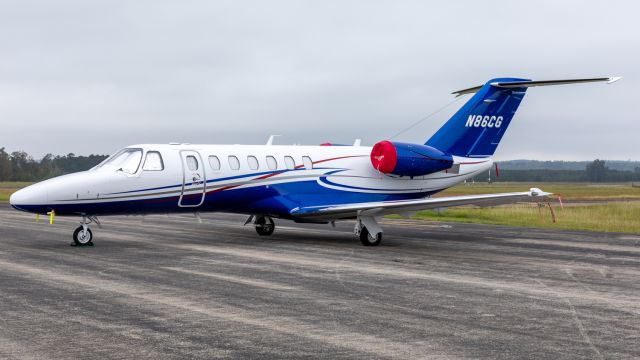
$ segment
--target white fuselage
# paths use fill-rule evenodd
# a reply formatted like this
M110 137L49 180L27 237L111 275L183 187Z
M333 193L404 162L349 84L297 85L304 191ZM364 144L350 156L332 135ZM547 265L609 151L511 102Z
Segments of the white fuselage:
M113 165L109 160L88 171L58 177L24 188L12 196L11 204L18 209L40 213L54 211L59 215L88 215L160 213L187 211L225 211L288 218L291 210L297 207L423 198L459 183L491 168L493 161L489 158L472 158L454 157L454 166L450 169L423 176L403 177L383 174L374 169L370 161L371 146L317 146L146 144L128 147L131 156L127 161Z

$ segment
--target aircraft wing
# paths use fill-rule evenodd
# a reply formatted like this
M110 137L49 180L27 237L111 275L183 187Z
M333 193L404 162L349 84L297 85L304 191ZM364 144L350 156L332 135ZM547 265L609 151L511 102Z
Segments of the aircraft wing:
M533 202L546 200L547 196L552 195L537 188L532 188L528 191L520 192L442 197L408 200L374 202L347 204L343 205L315 206L298 208L291 210L291 215L299 218L328 219L336 219L354 217L357 215L378 216L430 209L466 205L487 206L491 206L521 202Z

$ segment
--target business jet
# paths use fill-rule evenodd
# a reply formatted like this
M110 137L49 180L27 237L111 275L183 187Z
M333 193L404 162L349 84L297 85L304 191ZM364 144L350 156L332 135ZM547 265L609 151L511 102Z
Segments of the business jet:
M424 145L382 140L371 147L363 146L357 141L352 146L325 144L318 146L281 146L273 144L273 137L264 145L140 144L124 148L90 170L53 178L21 189L11 196L10 203L15 209L42 215L76 216L82 219L72 236L76 245L92 245L93 235L89 225L93 223L100 225L98 216L175 213L228 212L248 215L245 225L252 224L258 235L267 236L275 231L274 218L302 223L334 224L342 220L356 220L354 232L364 246L380 245L383 230L376 219L387 214L407 214L420 210L466 205L486 206L526 201L540 202L551 194L536 188L521 192L463 196L430 197L437 193L493 168L493 155L529 87L592 82L615 82L619 77L582 79L535 81L517 78L499 78L490 80L483 85L453 92L454 95L474 94Z

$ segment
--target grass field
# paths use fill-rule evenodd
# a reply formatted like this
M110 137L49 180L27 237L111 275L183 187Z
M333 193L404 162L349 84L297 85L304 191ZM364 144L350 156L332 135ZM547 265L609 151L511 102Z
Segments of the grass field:
M461 185L453 187L436 195L439 196L444 196L467 195L506 192L511 192L526 191L533 187L541 188L544 191L554 193L562 196L563 200L593 201L606 200L621 200L628 199L633 200L637 199L640 200L640 188L636 187L632 187L630 183L601 184L585 183L551 183L499 182L490 184L484 183L477 183L470 185Z
M17 190L23 187L25 187L31 184L30 182L0 182L0 202L6 202L8 201L11 194Z
M595 231L640 233L640 188L632 187L630 183L602 184L580 183L499 183L490 184L482 183L455 186L435 196L471 195L477 194L526 191L532 187L538 187L545 191L560 195L567 206L561 209L556 201L552 202L556 217L556 222L552 222L552 216L548 207L539 208L537 204L516 204L509 206L482 208L469 207L451 208L440 212L432 211L417 212L413 217L415 219L437 221L478 223L515 226ZM583 206L580 202L587 202Z
M546 205L539 208L537 204L518 204L514 205L488 208L475 208L469 207L451 208L438 212L429 210L416 213L412 219L449 222L463 222L514 226L594 231L640 233L640 201L629 201L580 206L565 206L563 210L558 206L553 206L557 222L553 223L551 211Z

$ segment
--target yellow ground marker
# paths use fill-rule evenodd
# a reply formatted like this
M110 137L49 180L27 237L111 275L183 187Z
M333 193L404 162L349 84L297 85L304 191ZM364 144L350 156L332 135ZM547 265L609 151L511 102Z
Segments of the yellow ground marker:
M40 214L37 213L36 216L36 220L35 218L36 223L39 223L40 219Z
M53 224L53 220L55 215L55 211L53 210L52 210L46 214L50 215L49 216L49 224Z

